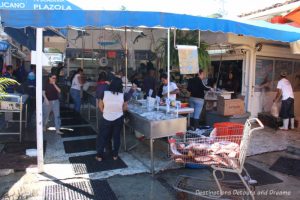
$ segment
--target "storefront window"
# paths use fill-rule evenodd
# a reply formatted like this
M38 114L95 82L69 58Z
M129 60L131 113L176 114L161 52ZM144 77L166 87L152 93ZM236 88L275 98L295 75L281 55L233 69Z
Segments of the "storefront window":
M273 60L263 59L257 59L256 62L256 68L255 85L258 86L272 86L273 74ZM260 91L261 88L260 87L256 87L255 91Z
M293 64L293 62L292 61L276 60L275 63L274 81L273 88L276 89L278 81L280 80L280 74L282 71L286 71L288 75L287 78L291 83L293 79L293 72L292 74L293 68L292 70Z
M300 61L286 60L280 60L269 58L260 58L256 60L256 67L255 86L256 84L255 91L257 92L261 92L263 88L264 89L275 91L277 86L277 84L280 79L280 74L282 71L286 71L288 75L287 78L292 84L294 90L296 91L300 91Z

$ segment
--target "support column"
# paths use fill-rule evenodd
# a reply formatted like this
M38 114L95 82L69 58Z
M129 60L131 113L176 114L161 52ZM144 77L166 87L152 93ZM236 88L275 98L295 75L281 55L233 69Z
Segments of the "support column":
M43 29L41 28L37 28L36 31L36 83L36 126L37 146L37 155L38 173L42 173L44 171L43 167L44 163L43 144L43 129L42 108L42 66L43 46Z
M169 89L170 83L170 28L168 28L168 33L167 31L168 36L167 34L168 39L167 40L168 44L167 49L167 69L168 81L167 98L170 99L170 87Z
M247 111L251 113L251 117L253 117L252 113L253 103L254 90L255 78L256 59L256 53L253 47L252 49L251 47L250 52L249 69L249 78L248 95L247 93L248 97Z

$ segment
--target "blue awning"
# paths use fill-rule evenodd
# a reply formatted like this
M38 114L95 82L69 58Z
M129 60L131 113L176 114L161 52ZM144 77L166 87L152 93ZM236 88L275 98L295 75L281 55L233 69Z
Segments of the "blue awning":
M33 27L48 27L63 28L71 26L78 27L85 27L89 26L94 27L103 27L107 26L114 27L158 27L197 30L228 33L238 34L270 40L286 42L292 42L300 39L300 29L298 28L287 25L279 25L261 21L249 21L245 22L223 19L219 19L179 14L156 12L123 11L107 11L99 10L95 11L91 10L8 10L2 9L0 12L2 22L5 27L23 28L28 26Z

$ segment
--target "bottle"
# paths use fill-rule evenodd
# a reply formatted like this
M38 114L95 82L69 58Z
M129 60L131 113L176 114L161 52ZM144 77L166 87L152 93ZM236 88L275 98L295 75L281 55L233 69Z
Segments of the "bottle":
M159 111L160 97L158 96L156 96L156 107L157 111Z
M166 113L169 113L170 109L170 99L168 97L166 100Z

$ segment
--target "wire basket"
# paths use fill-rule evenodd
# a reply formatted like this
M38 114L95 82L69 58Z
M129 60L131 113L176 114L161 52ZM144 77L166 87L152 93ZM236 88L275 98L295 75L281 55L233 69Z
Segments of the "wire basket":
M240 156L242 150L240 146L241 140L242 142L243 135L216 136L206 137L190 137L189 132L185 135L181 135L169 139L170 148L171 152L171 157L175 162L185 164L190 164L213 165L219 167L233 169L239 168L240 164L239 160Z
M217 128L214 128L209 137L196 135L193 137L190 133L184 134L179 134L169 139L171 155L171 158L176 162L186 164L190 163L196 165L198 164L210 166L212 168L212 172L217 188L210 184L205 183L197 177L185 176L179 176L176 181L173 187L178 191L194 195L212 199L218 199L224 196L224 187L221 186L221 182L224 178L224 172L228 172L237 174L241 182L247 191L248 196L255 200L254 194L251 189L251 185L250 181L246 181L242 174L244 171L248 180L252 180L244 166L246 155L250 142L252 132L265 128L263 125L258 119L254 118L246 121L243 128L239 125L235 127L230 126L230 133L228 133L228 124L224 124L227 131L224 135L221 136L217 134ZM252 123L258 123L259 126L251 127ZM221 177L216 176L218 171L221 172ZM198 186L209 186L200 189ZM213 191L216 193L206 193L208 191Z

